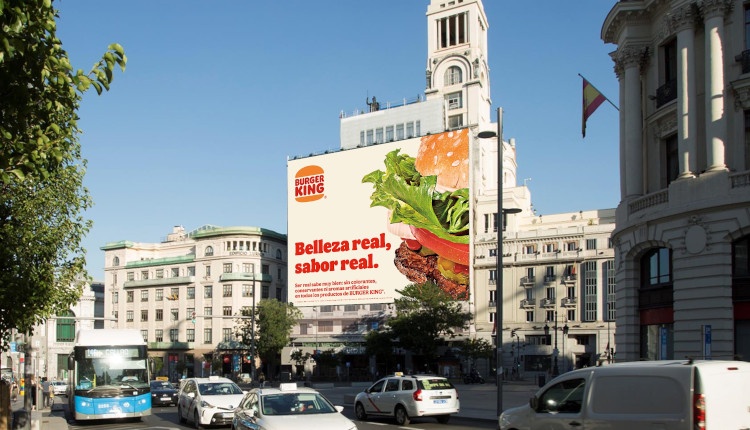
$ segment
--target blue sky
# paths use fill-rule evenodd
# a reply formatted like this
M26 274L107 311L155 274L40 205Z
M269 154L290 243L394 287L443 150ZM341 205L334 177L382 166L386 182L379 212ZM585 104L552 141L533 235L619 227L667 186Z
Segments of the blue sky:
M339 112L366 108L366 97L375 95L381 103L415 97L424 92L427 42L425 13L430 0L218 1L168 0L142 1L59 0L52 4L59 9L58 34L75 68L90 69L111 42L121 43L129 59L125 73L117 72L110 92L98 97L93 91L85 96L80 109L83 153L89 164L85 182L96 204L86 215L95 225L84 242L89 273L96 280L103 280L104 254L98 248L113 241L160 242L176 224L191 230L205 224L258 226L286 234L286 157L339 147ZM526 177L538 215L616 207L619 201L618 112L605 102L589 120L586 139L581 139L581 73L617 105L619 89L609 53L616 48L600 41L601 26L615 0L534 1L486 0L484 4L489 23L489 60L493 107L504 109L504 138L516 137L519 184Z

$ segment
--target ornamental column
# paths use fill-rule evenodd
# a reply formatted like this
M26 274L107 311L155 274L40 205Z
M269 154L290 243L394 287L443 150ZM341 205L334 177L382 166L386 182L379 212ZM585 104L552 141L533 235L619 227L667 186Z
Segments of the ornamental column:
M726 0L706 0L700 5L704 17L706 64L705 68L706 84L706 147L707 171L726 170L725 159L726 119L724 113L725 97L722 38L724 37L724 16L731 6Z
M677 130L679 162L679 174L678 179L694 177L697 170L697 125L696 116L697 108L694 35L694 22L695 18L691 7L685 7L675 12L672 19L677 35L677 64L678 68L677 81Z
M644 58L645 48L628 46L618 50L616 61L624 72L624 94L623 107L620 114L623 119L624 127L623 142L625 158L625 164L624 169L626 173L624 177L625 185L625 198L643 195L643 164L641 94L640 69Z

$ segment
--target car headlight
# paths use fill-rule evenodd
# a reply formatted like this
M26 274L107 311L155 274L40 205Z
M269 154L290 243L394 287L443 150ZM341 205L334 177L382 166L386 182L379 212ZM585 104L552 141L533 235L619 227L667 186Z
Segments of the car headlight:
M202 400L200 404L201 407L204 408L214 408L214 406L207 402L203 400Z
M505 414L501 414L499 421L499 425L501 429L504 428L505 428L510 425L510 421L506 415Z

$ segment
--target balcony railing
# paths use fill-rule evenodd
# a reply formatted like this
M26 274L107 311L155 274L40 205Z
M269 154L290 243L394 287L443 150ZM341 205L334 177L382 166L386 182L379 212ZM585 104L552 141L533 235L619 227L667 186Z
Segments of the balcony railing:
M555 305L555 300L551 298L543 298L542 300L541 298L540 305L542 307L554 307Z
M526 277L522 277L520 281L520 285L523 287L530 287L534 285L535 283L535 276L524 276Z
M488 307L491 308L496 308L497 306L497 302L492 300L488 302Z
M575 297L565 297L561 299L561 306L566 307L576 307L577 305L577 298Z
M544 283L549 284L549 283L553 283L556 281L557 277L556 275L546 275L544 278Z
M668 189L664 189L647 195L629 202L628 209L629 207L629 215L645 209L649 207L658 205L668 203L669 199Z
M521 300L521 308L531 308L535 307L536 303L536 299L523 299L525 300Z
M668 81L657 89L656 98L656 109L676 99L677 97L677 81L675 80Z
M562 282L565 283L573 283L577 281L577 274L568 274L570 275L566 275L562 276Z

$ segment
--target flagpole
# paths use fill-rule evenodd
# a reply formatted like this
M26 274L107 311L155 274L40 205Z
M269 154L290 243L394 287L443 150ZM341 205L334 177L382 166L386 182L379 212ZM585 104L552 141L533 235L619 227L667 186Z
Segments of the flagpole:
M584 77L582 74L578 73L579 76L587 82L593 88L603 96L615 109L619 111L619 110L618 106L617 106L599 90L591 83L591 81Z

